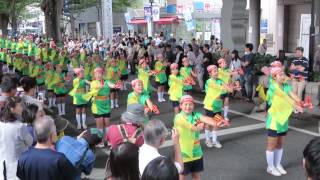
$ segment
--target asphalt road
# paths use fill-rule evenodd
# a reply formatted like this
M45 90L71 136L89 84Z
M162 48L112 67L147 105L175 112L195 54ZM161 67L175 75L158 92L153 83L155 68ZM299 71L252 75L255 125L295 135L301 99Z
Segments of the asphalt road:
M220 135L219 139L223 146L223 149L208 149L202 140L202 145L204 153L205 170L202 174L202 180L270 180L274 179L285 180L297 180L306 179L302 165L302 152L304 147L313 137L318 135L319 131L317 120L320 116L307 114L295 115L290 122L290 129L284 145L284 150L283 165L288 172L288 174L281 177L274 177L266 173L266 162L265 158L266 136L265 124L263 121L265 118L264 113L252 113L253 105L236 99L232 99L230 108L233 112L229 114L232 121L230 128L219 130ZM169 129L172 127L174 114L171 104L168 100L162 103L157 103L155 92L152 97L153 102L158 105L161 114L153 117L150 119L158 119L163 121ZM93 172L87 178L94 180L100 180L104 179L104 169L107 158L107 155L103 149L96 149L96 162ZM120 91L120 108L112 110L111 119L111 123L118 123L120 119L121 113L125 111L127 96L129 91ZM71 123L76 124L75 117L75 110L73 106L68 104L66 109L67 113L66 117ZM169 140L160 151L161 154L172 157L173 153L172 143ZM197 100L196 111L203 112L201 101L203 100L203 93L194 93L193 96ZM89 109L88 112L88 125L94 127L95 123ZM71 102L69 97L68 102Z

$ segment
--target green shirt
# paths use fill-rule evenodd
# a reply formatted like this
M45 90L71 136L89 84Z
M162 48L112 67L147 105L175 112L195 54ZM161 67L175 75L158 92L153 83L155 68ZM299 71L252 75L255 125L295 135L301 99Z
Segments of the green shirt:
M185 79L188 79L186 78L191 77L192 74L191 73L192 69L189 65L188 67L181 67L180 71L180 75ZM192 89L192 85L184 85L184 88L182 89L186 90L190 90Z
M156 74L155 82L156 80L156 82L165 83L167 81L166 72L165 74L166 67L163 62L159 61L158 60L155 64L155 70L159 72L160 73Z
M268 112L266 123L266 128L269 129L277 131L277 133L280 133L288 131L288 127L289 123L288 124L288 119L285 119L286 123L283 125L277 122L280 120L278 118L280 117L274 117L269 113ZM275 89L276 81L275 83L272 79L271 82L269 85L269 87L267 93L267 102L269 107L273 106L272 105L272 100L276 90ZM284 83L282 87L281 87L284 92L284 93L289 94L292 90L292 88L288 83Z
M90 87L99 87L99 88L97 96L93 97L92 100L92 105L91 107L92 113L98 115L107 114L111 112L111 105L109 97L110 93L110 89L106 80L104 83L103 89L102 87L101 89L99 84L102 82L96 80L91 82Z
M213 79L211 78L206 81L205 88L206 95L204 99L204 108L215 113L217 112L221 112L222 110L223 102L221 98L220 97L223 92L221 89L223 82L222 80L218 79Z
M174 117L174 126L178 131L180 136L179 141L181 149L182 154L183 162L188 162L200 159L203 155L203 154L200 142L200 132L198 131L193 131L191 128L196 125L197 121L201 118L202 114L198 112L194 112L190 114L187 114L182 111Z
M127 105L132 104L138 103L142 105L145 105L147 100L151 97L148 94L144 93L140 94L140 95L134 92L132 92L128 94Z

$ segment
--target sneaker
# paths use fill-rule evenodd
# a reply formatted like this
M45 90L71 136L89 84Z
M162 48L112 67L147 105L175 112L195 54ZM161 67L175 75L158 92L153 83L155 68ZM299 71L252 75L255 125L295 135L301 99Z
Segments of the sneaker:
M210 141L212 140L206 140L206 142L205 143L208 148L212 148L213 146L212 142Z
M104 148L105 147L103 143L99 143L99 144L95 146L98 148Z
M268 166L267 170L267 174L268 173L274 176L281 176L281 174L275 167L269 168Z
M223 119L227 121L230 122L230 119L227 117Z
M158 99L158 102L162 102L162 99Z
M163 97L162 100L162 102L165 102L166 101Z
M77 129L81 130L79 129L81 129L81 124L77 124Z
M87 127L85 123L83 123L82 126L84 129L87 129Z
M222 146L220 142L218 141L214 142L213 145L214 147L219 149L223 147Z
M275 168L279 171L277 172L279 172L283 175L287 174L287 171L282 167L284 166L280 165Z
M116 103L115 108L119 108L119 105L117 104Z

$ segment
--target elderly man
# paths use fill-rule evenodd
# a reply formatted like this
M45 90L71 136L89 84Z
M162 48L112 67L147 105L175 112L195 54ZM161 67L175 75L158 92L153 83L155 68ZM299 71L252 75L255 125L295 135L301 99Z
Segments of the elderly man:
M31 148L20 156L18 163L17 171L17 175L20 179L27 180L70 180L75 179L76 171L72 164L68 160L63 154L56 151L52 149L55 142L57 138L56 129L54 122L52 118L48 116L45 116L34 122L36 123L34 125L37 142L36 146Z
M144 170L149 163L156 158L161 156L158 151L160 147L165 141L167 134L167 129L161 120L153 120L148 123L145 127L144 132L144 144L140 147L139 154L139 168L140 174L143 174ZM180 149L179 138L178 132L174 129L172 131L172 138L174 146L175 156L175 165L178 171L178 172L182 172L183 163Z
M142 127L144 122L146 118L144 114L144 106L139 104L129 104L126 111L121 116L122 123L118 125L111 125L109 128L105 137L105 140L109 142L110 143L112 148L121 143L124 142L128 141L140 146L143 144L143 138Z

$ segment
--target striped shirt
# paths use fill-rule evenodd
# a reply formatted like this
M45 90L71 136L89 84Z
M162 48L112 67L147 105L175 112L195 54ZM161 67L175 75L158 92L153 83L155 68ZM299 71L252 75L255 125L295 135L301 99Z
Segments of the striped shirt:
M308 74L309 62L307 58L303 57L299 59L295 59L291 62L296 66L302 65L300 66L304 67L304 71L302 72L301 72L297 70L291 70L290 73L294 78L300 78L298 77L303 76L305 80L306 79L308 78Z

